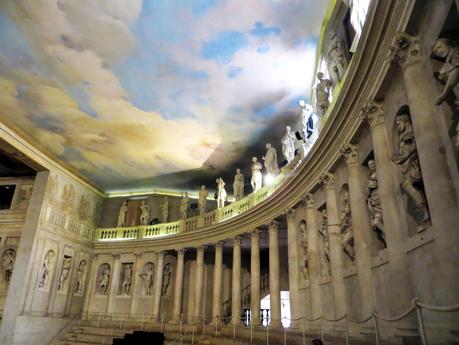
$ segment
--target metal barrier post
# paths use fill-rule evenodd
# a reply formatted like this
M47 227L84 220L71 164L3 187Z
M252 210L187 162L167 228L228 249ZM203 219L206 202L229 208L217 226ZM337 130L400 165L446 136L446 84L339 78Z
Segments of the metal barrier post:
M202 331L203 335L205 335L206 327L205 329L206 324L205 323L206 319L205 321L205 316L203 316L202 321Z
M164 314L162 314L161 317L160 331L162 332L163 328Z
M215 337L219 336L218 335L218 316L216 316L215 321Z
M237 338L236 337L236 325L237 324L233 323L233 339Z
M194 337L195 331L195 327L193 324L192 331L192 335L191 344L194 344Z
M375 333L375 337L376 345L379 345L379 331L378 326L377 319L374 313L373 316L374 325Z
M426 336L425 331L423 319L422 312L421 308L417 305L416 300L414 300L414 304L416 311L419 327L419 331L421 338L422 344L424 345L428 345Z
M322 317L320 317L321 327L321 339L323 343L324 341L324 319L323 321Z
M305 319L303 316L302 323L302 345L306 345L305 340Z
M250 341L252 344L253 340L253 324L251 319L250 324Z
M182 333L182 329L183 317L183 313L180 314L180 319L179 332Z
M348 329L348 325L347 314L344 318L345 324L345 335L346 345L349 345L349 338Z

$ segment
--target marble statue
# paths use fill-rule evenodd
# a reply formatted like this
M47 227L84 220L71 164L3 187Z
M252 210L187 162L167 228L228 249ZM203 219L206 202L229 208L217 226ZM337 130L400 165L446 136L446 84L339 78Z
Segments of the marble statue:
M327 111L330 104L330 101L329 101L332 83L329 79L324 79L324 75L322 72L318 72L317 77L319 81L316 87L316 108L318 113L320 117L323 117Z
M110 280L111 269L109 264L103 264L100 268L99 270L98 283L99 290L98 291L100 295L105 295L108 293L108 289Z
M41 267L40 271L39 288L43 288L43 289L47 287L49 277L51 273L53 261L55 256L55 254L53 250L49 250L46 254Z
M233 190L234 196L236 201L241 200L244 196L244 177L239 168L238 169L237 167L235 177L234 175Z
M84 260L82 260L79 265L76 273L77 279L76 278L75 294L82 295L83 295L84 289L87 262Z
M122 293L125 295L130 295L131 291L132 281L132 264L125 264L124 267L123 277L122 286Z
M373 230L376 234L378 239L384 244L384 247L387 247L384 230L382 211L382 207L378 192L378 184L375 164L374 160L369 160L367 165L370 170L369 180L367 184L367 203L370 214L371 221L371 225Z
M413 201L420 215L420 224L423 229L430 221L430 214L428 208L426 199L423 188L420 184L422 184L422 176L416 147L415 136L412 126L408 107L402 107L396 117L395 120L399 136L398 151L393 155L392 160L395 164L399 166L403 176L402 187L405 192Z
M143 284L145 288L145 291L146 295L152 295L152 291L154 279L154 264L150 262L149 262L145 264L144 268L143 273L140 274L141 279L143 280Z
M340 232L342 235L342 245L344 251L348 256L353 262L355 260L354 241L352 226L351 221L351 210L349 197L349 193L346 189L343 194L343 208L339 224L340 228Z
M455 89L459 81L459 43L453 40L439 37L432 47L432 56L444 59L444 63L441 69L436 73L436 77L445 84L445 85L442 91L437 97L436 104L441 104L451 92L454 92L455 102L458 109L459 109L459 99L458 90Z
M16 255L16 252L12 249L8 249L4 252L2 260L2 267L4 275L4 279L6 282L10 282L14 267Z
M141 213L140 217L140 221L141 225L147 225L149 224L150 216L150 207L146 202L145 200L142 200L140 207Z
M199 207L199 213L200 215L204 215L206 211L207 198L209 194L209 193L206 188L205 185L202 185L200 190L199 193L199 197L198 201Z
M71 269L72 263L72 258L70 257L64 256L63 263L60 276L59 279L59 281L57 289L59 291L63 289L69 275Z
M184 192L186 193L182 193L180 203L180 211L182 219L186 219L189 205L189 201L188 192Z
M277 152L275 148L270 145L272 144L268 143L266 145L267 152L266 150L265 156L262 157L265 163L264 164L266 169L268 173L269 174L274 177L278 175L280 170L279 169L277 159Z
M161 219L162 223L167 223L168 221L168 216L169 204L167 196L165 196L163 200L163 202L160 206L161 210Z
M305 280L308 280L308 241L307 226L306 222L303 220L299 222L300 241L302 249L302 256L301 267L303 276Z
M172 273L171 270L171 265L172 264L168 263L164 266L163 273L163 286L162 295L166 295L168 291L168 289L170 285Z
M323 248L322 257L322 268L323 266L322 275L325 276L330 276L331 273L330 268L330 256L329 241L328 222L328 218L327 209L323 209L321 212L322 219L319 228L319 233L322 239L322 250Z
M252 157L251 171L252 173L251 180L251 184L253 192L255 192L261 189L262 187L262 172L261 174L262 166L257 160L257 157Z
M216 179L217 187L217 208L222 208L225 206L225 202L227 197L227 193L225 189L225 183L221 177L220 177Z
M282 152L284 157L287 161L289 163L294 160L295 152L295 143L296 139L295 134L291 131L291 127L290 126L286 126L286 132L281 141L282 143Z
M336 39L331 42L331 48L328 53L329 63L329 72L332 80L335 85L343 79L348 63L343 41L339 39ZM336 37L336 33L332 33L331 36Z
M300 108L301 128L302 133L303 137L303 140L306 141L310 135L311 135L314 128L311 128L310 119L313 113L313 109L311 105L307 104L306 104L304 100L300 100L298 104Z
M126 226L126 217L128 209L127 202L128 201L124 201L121 207L120 207L117 224L117 227L122 227Z

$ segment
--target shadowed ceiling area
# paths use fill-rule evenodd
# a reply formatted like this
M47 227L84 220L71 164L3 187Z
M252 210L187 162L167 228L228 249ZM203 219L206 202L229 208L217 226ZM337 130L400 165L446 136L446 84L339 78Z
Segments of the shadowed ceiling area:
M308 100L320 28L328 2L308 0L197 0L189 1L167 0L28 0L0 1L0 120L39 149L97 187L108 192L159 187L169 189L195 189L204 182L213 187L217 175L230 176L238 165L248 177L251 155L260 156L264 153L264 144L270 140L280 152L279 141L287 123L293 123L298 100L302 98Z

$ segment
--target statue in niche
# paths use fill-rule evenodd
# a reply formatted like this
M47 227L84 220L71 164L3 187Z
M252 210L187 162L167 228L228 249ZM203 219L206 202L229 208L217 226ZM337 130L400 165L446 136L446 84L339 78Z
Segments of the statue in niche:
M68 256L64 256L63 263L60 276L57 290L59 291L63 289L69 275L71 269L72 263L72 257Z
M335 85L341 81L344 77L347 68L348 62L346 52L344 48L344 42L338 38L337 39L336 33L331 33L330 36L332 40L331 43L331 48L328 53L329 63L329 72L332 80Z
M3 254L2 262L2 266L4 275L4 278L5 282L10 282L14 267L16 254L15 250L11 249L7 249Z
M200 190L199 193L199 197L198 201L199 207L199 214L201 215L205 214L206 210L207 198L209 194L209 193L206 188L205 185L202 185Z
M302 249L302 256L301 267L303 276L305 280L308 280L308 242L307 225L305 220L301 220L299 224L300 236L300 241Z
M104 264L100 267L99 271L98 284L99 289L98 291L100 295L107 295L110 279L111 270L109 264Z
M78 215L80 220L82 221L86 221L89 219L91 210L91 203L88 195L84 194L83 194L80 199L78 209Z
M126 217L128 209L127 202L128 201L124 201L121 207L120 207L117 224L117 227L122 227L126 226Z
M167 223L168 221L168 214L169 204L167 196L165 196L163 200L163 203L160 205L161 209L161 219L162 223Z
M154 273L155 267L154 269L154 264L150 262L149 262L145 264L144 268L143 273L140 274L141 279L143 280L143 284L145 288L145 291L146 295L152 295L152 292L154 280Z
M251 171L252 173L251 180L251 184L253 192L255 192L261 189L262 187L262 172L261 174L262 167L261 163L258 162L257 157L252 157Z
M166 295L169 287L170 285L172 273L171 270L171 265L172 264L168 263L164 266L163 273L163 281L162 296Z
M55 255L54 251L50 250L46 253L46 254L41 267L39 278L40 276L39 283L39 288L44 289L46 288L48 284L48 280L51 273L52 267L53 262Z
M189 205L189 201L188 192L186 192L181 194L180 207L181 218L184 219L186 219Z
M225 189L225 183L221 177L220 177L216 179L217 187L217 208L222 208L225 206L225 202L227 197L227 193Z
M125 295L130 295L131 291L132 281L132 271L133 265L131 264L124 264L123 276L122 287L122 293Z
M150 207L146 202L145 200L142 200L140 207L141 212L140 217L140 221L141 225L147 225L149 224L150 216Z
M393 155L392 160L395 164L399 166L403 176L402 188L413 201L420 215L421 228L424 228L430 221L430 214L428 208L427 203L422 184L422 177L416 146L415 137L412 126L408 107L404 106L399 111L395 119L397 129L399 136L398 151Z
M274 177L278 175L279 173L279 169L277 159L277 152L275 148L269 143L266 144L266 150L267 148L266 154L262 158L265 162L264 164L266 169L268 173L269 174Z
M84 260L82 260L79 265L76 273L77 277L75 289L75 294L79 295L83 295L84 291L84 287L86 275L86 270L87 262Z
M319 81L316 87L316 107L320 117L323 117L327 111L330 104L330 101L329 101L332 83L329 79L324 79L324 75L322 72L318 72L317 77Z
M282 152L284 157L287 161L289 163L294 160L295 152L295 140L296 142L295 134L291 131L291 127L290 126L286 126L286 132L283 137L281 141L282 143Z
M239 168L238 169L237 167L235 177L234 175L233 190L234 196L236 201L241 200L244 196L244 177Z
M387 247L384 230L382 211L382 207L378 192L378 184L375 164L374 160L369 160L367 164L370 170L370 174L369 179L367 185L367 203L370 214L372 229L376 233L378 240L384 244L384 247Z
M459 45L456 41L444 38L439 38L432 47L432 56L445 60L441 69L435 74L438 80L445 84L444 88L437 98L436 104L441 104L451 92L454 92L456 106L459 110L459 97L458 92L455 88L459 81Z
M323 267L325 268L323 274L325 276L330 276L331 273L330 268L330 258L329 241L328 222L328 218L327 209L324 208L321 212L322 218L321 223L319 227L319 233L322 238L322 246L323 250L322 261Z
M339 224L340 228L340 232L342 235L342 243L344 252L347 254L351 261L355 261L354 240L352 226L351 221L352 217L349 197L349 193L346 189L343 193L343 208Z

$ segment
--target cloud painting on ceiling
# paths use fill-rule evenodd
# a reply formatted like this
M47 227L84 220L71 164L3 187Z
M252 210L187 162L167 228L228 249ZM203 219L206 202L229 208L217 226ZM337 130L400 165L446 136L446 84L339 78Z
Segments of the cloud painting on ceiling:
M155 177L177 175L210 167L217 173L241 159L249 161L250 157L241 157L264 136L269 140L270 127L279 117L295 108L298 100L309 96L320 25L327 5L327 1L299 0L86 0L18 0L0 1L0 120L39 148L100 188L107 191L120 190L132 185L132 180L147 183L160 183Z

